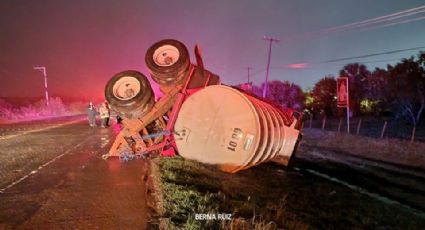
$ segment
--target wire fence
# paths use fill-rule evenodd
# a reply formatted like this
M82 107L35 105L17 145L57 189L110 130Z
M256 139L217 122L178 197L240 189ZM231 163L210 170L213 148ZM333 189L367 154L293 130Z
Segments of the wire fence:
M415 130L413 126L402 121L389 118L363 117L357 117L355 118L350 118L350 134L372 137L373 138L392 138L404 140L425 142L425 125L417 126ZM331 118L323 117L321 118L312 119L306 118L304 124L304 128L316 128L331 131L348 133L346 118Z

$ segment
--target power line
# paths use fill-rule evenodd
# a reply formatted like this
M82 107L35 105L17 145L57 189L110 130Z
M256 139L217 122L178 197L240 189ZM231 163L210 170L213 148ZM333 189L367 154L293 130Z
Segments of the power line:
M419 17L396 22L399 20L413 15L420 14L425 12L425 5L397 12L390 14L369 19L361 21L333 27L325 29L303 33L298 35L291 36L283 40L287 41L305 39L331 34L333 33L346 32L354 30L360 31L363 30L380 28L385 27L392 26L425 19L425 17ZM383 24L378 25L382 22Z
M409 51L414 50L424 49L425 47L425 46L420 46L422 47L418 47L403 49L395 50L378 53L375 53L363 55L351 57L347 57L335 59L328 60L320 62L318 63L327 63L343 61L348 60L358 59L370 57L383 55L397 53Z
M414 15L420 13L425 12L425 5L419 7L413 8L406 10L401 11L387 15L377 17L357 22L335 27L323 30L321 30L326 32L329 31L333 31L344 30L348 28L356 28L370 25L388 21L393 21L393 20Z
M271 69L297 69L288 67L290 65L301 65L306 67L307 68L311 68L311 66L315 65L328 64L335 63L348 60L360 59L365 58L379 56L410 51L414 50L425 49L425 45L420 47L416 47L403 49L387 51L378 53L367 54L363 55L348 57L346 57L335 59L323 61L312 62L308 63L309 62L303 62L296 64L289 64L279 67L271 67ZM390 61L399 61L403 59L404 58L399 58L395 59L391 59L363 61L364 64L369 63L383 62ZM263 68L259 69L253 73L251 73L251 76L256 75L261 73L266 70ZM305 68L301 68L299 69L303 69Z
M385 24L381 25L376 25L378 26L370 27L357 30L359 31L364 31L374 29L387 27L396 25L408 23L418 21L425 20L425 16L421 16L423 17L418 17L410 19L407 19L405 20L392 23Z
M421 6L408 9L377 17L372 18L360 21L337 26L325 29L303 33L298 35L294 35L282 40L287 41L296 39L298 40L320 36L335 33L345 32L352 31L359 31L368 30L392 26L402 24L418 21L425 20L425 16L422 16L414 18L407 18L415 15L420 14L425 12L425 5L421 5ZM348 57L324 61L318 63L321 64L356 59L395 53L425 48L425 47L417 47L408 49L391 51L386 52L352 57ZM270 68L269 65L270 60L268 60L268 65L266 68L266 82L265 86L267 87L268 76ZM253 76L263 72L265 69L259 69L250 75ZM267 89L265 87L263 90L263 97L266 93ZM271 52L271 45L272 41L270 41L269 56ZM312 64L318 64L317 62Z
M383 59L364 61L360 61L357 63L363 64L376 63L389 62L396 61L400 61L404 59L405 58L395 58L391 59ZM338 62L333 62L331 63L312 63L307 65L305 69L312 69L320 65L322 66L325 65L330 66L328 65L335 66L341 66L341 64L336 63ZM293 69L295 68L290 68L286 66L284 67L271 67L271 69Z
M375 60L363 62L360 62L364 64L371 63L375 63L384 62L399 61L403 60L403 58L399 58L395 59L387 59L379 60Z
M397 21L398 20L425 12L425 5L417 7L408 9L385 15L347 24L333 27L321 30L308 32L303 34L297 35L284 39L286 41L296 39L298 40L303 39L310 38L313 36L317 37L318 36L341 32L347 32L351 30L358 30L356 31L368 30L385 27L408 23L423 20L425 19L425 16L418 17L414 18L410 18L405 20ZM371 54L352 57L341 58L332 60L328 60L324 62L318 62L322 64L325 63L335 62L354 59L358 59L362 58L395 53L425 48L423 47L417 47L401 50L390 51L381 53ZM253 76L258 74L264 71L264 69L259 69L250 75ZM377 24L382 23L384 24Z

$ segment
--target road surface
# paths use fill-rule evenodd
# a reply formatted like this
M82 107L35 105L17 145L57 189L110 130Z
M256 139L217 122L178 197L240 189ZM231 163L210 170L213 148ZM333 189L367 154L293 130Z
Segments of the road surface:
M148 210L146 200L146 185L144 179L147 172L147 162L142 160L122 163L115 159L105 161L101 157L108 149L114 138L114 128L104 129L97 127L91 128L82 120L72 121L67 119L60 121L56 120L42 125L36 123L23 125L21 130L9 129L6 134L0 135L0 159L2 163L0 167L0 229L8 228L21 229L145 229L148 223ZM3 130L10 128L3 125Z

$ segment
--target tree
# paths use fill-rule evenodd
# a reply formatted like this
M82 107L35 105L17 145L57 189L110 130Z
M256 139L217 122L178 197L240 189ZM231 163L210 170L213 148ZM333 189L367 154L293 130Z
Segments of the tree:
M259 97L262 97L262 88L258 86L254 85L253 84L251 91L252 89L252 94L253 94Z
M305 98L301 88L297 85L293 83L287 81L281 82L283 81L272 81L268 83L268 92L267 99L275 101L278 104L285 108L292 108L297 110L301 110L304 106L304 102Z
M389 76L388 83L390 99L395 110L397 118L403 118L415 127L416 127L421 119L423 111L425 107L425 56L422 52L418 57L416 62L413 57L408 59L404 59L399 63L394 66L388 66Z
M312 103L312 107L311 109L313 114L318 113L323 113L328 116L333 116L336 112L336 89L337 85L335 78L332 76L326 76L317 82L312 90L311 95L313 99Z
M349 78L349 87L350 109L354 114L360 112L360 103L364 98L365 93L366 95L367 89L367 79L369 75L370 77L370 72L365 65L357 63L352 63L346 65L340 72L340 76L345 76Z
M360 104L360 108L362 113L371 113L377 115L389 109L388 104L389 104L388 99L388 75L389 75L388 71L384 69L376 68L367 78L364 86L364 90Z
M284 82L275 80L268 82L268 89L267 100L273 101L277 104L285 108L292 108L298 110L303 110L304 104L305 96L300 86L289 82L284 80ZM258 96L258 97L262 97L262 91L264 84L262 84L262 87L254 86L252 88L252 93Z

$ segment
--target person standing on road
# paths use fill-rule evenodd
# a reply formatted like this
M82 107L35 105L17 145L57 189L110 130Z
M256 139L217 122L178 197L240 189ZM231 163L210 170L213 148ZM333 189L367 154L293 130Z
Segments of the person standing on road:
M96 126L96 109L93 104L94 103L90 102L89 103L87 110L87 114L90 127L92 127Z
M109 125L110 112L109 107L106 101L104 103L103 102L99 108L99 110L101 121L101 127L104 128L108 127Z

